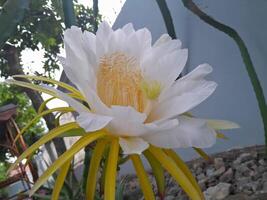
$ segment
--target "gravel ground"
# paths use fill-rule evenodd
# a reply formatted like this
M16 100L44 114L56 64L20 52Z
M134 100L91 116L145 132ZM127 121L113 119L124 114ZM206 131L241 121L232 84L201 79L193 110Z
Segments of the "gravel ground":
M188 165L195 176L204 193L206 200L267 200L267 162L263 146L254 146L241 149L237 149L212 155L213 162L208 162L201 159L196 159L188 162ZM136 200L143 199L137 178L133 175L129 175L124 194L124 200ZM166 173L166 195L165 200L184 200L188 199L173 179ZM156 191L155 180L151 175L150 179L153 185L153 189Z

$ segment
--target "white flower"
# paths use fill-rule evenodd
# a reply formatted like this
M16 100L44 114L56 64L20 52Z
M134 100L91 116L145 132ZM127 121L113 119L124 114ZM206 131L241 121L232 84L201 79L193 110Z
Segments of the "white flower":
M107 23L103 22L95 34L86 31L82 32L78 27L73 26L64 32L64 41L66 53L66 58L59 57L61 62L68 77L84 95L90 107L90 110L74 99L61 92L57 91L58 95L77 111L79 115L76 120L88 133L104 128L111 134L119 137L119 143L125 154L139 154L148 148L149 144L166 148L195 147L203 148L212 146L216 140L216 133L214 129L207 125L207 120L188 117L184 114L202 102L214 92L217 83L205 80L205 76L212 71L212 67L207 64L200 65L194 70L180 79L176 80L186 64L188 53L187 49L182 49L180 40L172 40L167 34L163 35L151 46L151 34L146 28L135 30L131 24L127 24L123 28L113 31Z

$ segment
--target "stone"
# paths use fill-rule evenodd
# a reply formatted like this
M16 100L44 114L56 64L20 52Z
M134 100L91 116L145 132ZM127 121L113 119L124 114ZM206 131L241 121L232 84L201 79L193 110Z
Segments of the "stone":
M230 168L218 179L222 182L230 182L233 178L233 172L232 168Z
M171 187L168 192L168 194L175 195L179 192L179 190L177 186L173 186L175 187Z
M267 172L264 172L262 176L262 180L265 181L267 181Z
M206 175L209 177L213 176L215 169L214 168L210 168L206 170Z
M266 163L264 159L261 159L257 162L261 165L266 165Z
M223 182L213 187L209 187L204 193L205 199L208 200L221 200L225 198L229 195L230 191L231 184L227 183L223 183Z
M248 153L242 153L238 158L242 164L242 162L245 162L249 160L253 159L253 155L252 154L247 152Z
M242 194L239 194L231 195L224 199L225 200L250 200L250 197L248 195L244 194L240 193Z
M263 192L267 193L267 181L265 181L264 183L263 181L262 190Z
M249 177L241 177L237 179L236 182L236 186L238 190L238 191L242 191L244 187L245 187L247 183L251 182L251 178Z
M218 169L224 166L225 165L223 159L223 158L218 157L220 158L215 158L214 161L214 165L215 169Z
M174 196L169 195L165 197L164 200L175 200L177 198Z
M197 180L201 180L207 177L203 174L205 173L200 173L202 174L197 175Z
M213 175L214 176L218 176L222 175L225 171L225 167L223 166L221 167L214 172Z

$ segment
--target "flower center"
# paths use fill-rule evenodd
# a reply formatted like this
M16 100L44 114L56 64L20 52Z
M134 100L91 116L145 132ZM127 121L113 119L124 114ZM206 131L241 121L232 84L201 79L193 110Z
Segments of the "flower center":
M130 106L134 107L138 112L144 112L146 104L146 96L143 91L141 86L143 81L143 79L137 60L122 53L115 53L110 55L102 57L100 61L98 74L97 75L97 91L100 98L106 105L110 107L112 105Z

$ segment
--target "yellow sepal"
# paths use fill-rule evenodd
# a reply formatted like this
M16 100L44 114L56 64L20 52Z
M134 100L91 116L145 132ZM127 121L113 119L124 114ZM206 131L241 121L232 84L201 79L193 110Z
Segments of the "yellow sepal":
M50 176L66 162L70 159L78 152L83 148L92 142L96 140L101 137L105 136L106 133L102 131L98 131L93 133L88 133L88 134L80 138L77 142L73 144L71 148L65 152L48 168L37 181L32 188L29 193L30 196L32 196L39 188L41 186L45 183Z
M89 200L94 200L95 196L96 185L97 179L97 174L102 156L106 146L107 142L106 140L100 140L96 145L91 158L90 163L89 171L88 173L86 187L86 199Z
M182 170L182 169L178 167L174 161L159 148L152 146L150 146L149 150L153 155L162 165L170 174L177 182L192 200L203 200L202 196L200 196L198 191L197 190L190 181Z
M47 142L51 140L61 134L68 130L72 129L77 128L79 127L77 123L72 122L72 123L65 124L54 129L49 132L42 137L36 142L33 144L23 152L11 166L8 171L11 172L9 171L13 170L16 165L24 159L31 155L33 153L40 147Z
M74 109L70 107L57 107L59 108L55 108L47 110L37 115L26 125L24 127L16 137L15 136L14 143L18 140L18 138L21 136L25 133L25 131L31 127L29 126L32 126L37 120L46 115L54 112L64 112L62 113L70 112L74 111Z
M58 81L44 77L40 76L21 75L15 75L11 77L18 78L24 78L34 80L38 80L43 81L57 85L71 92L78 98L82 100L86 100L85 99L81 93L80 92L80 91L66 83Z
M190 170L184 162L174 151L170 149L168 149L164 150L165 153L174 160L177 165L184 173L188 178L197 190L200 196L204 199L204 197L200 187L195 178L192 174Z
M139 156L137 155L131 155L130 157L132 161L140 183L144 196L145 200L155 200L155 196L154 196L150 181L149 180L146 172L142 164L142 162Z
M63 185L66 177L68 173L69 168L72 160L72 156L71 159L70 159L64 163L60 169L60 170L55 183L54 186L53 192L52 195L51 200L58 200L59 198L60 192Z
M118 138L114 138L111 143L109 153L107 164L107 167L105 173L104 195L104 200L115 200L115 195L116 181L117 165L118 159L119 147Z
M164 170L161 165L153 155L147 150L143 152L144 155L148 161L151 167L153 174L155 178L158 190L158 193L160 197L164 198L165 192L165 183Z

